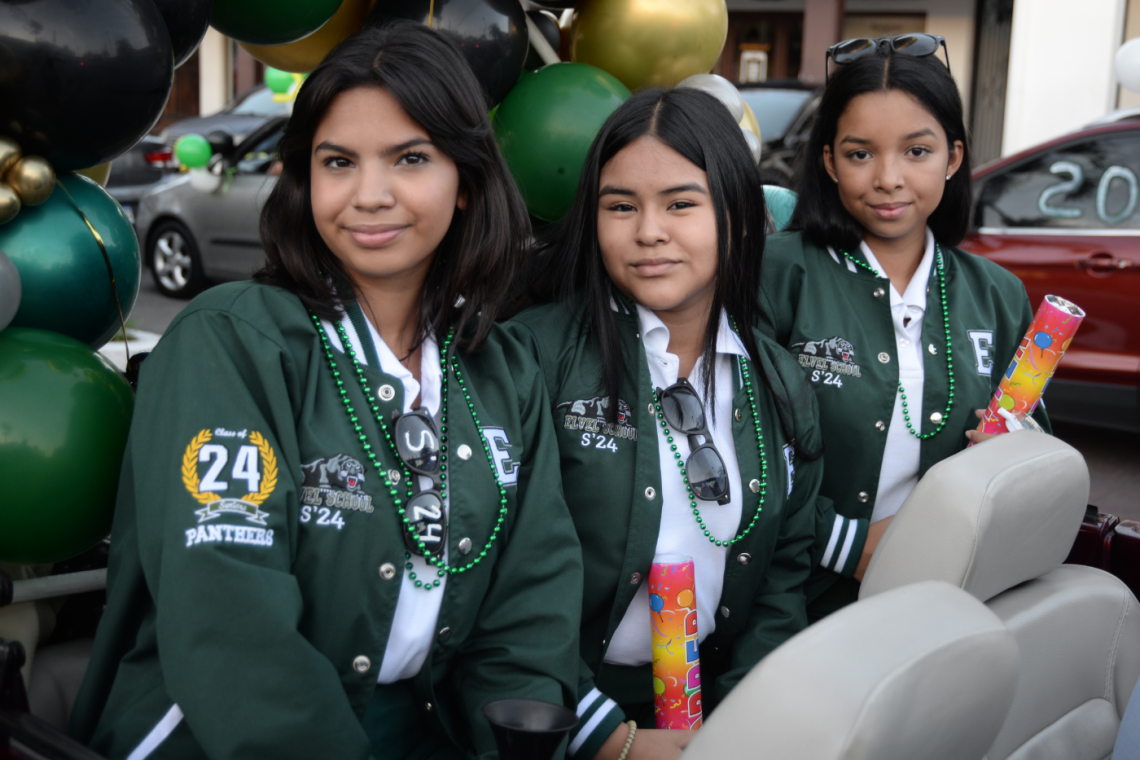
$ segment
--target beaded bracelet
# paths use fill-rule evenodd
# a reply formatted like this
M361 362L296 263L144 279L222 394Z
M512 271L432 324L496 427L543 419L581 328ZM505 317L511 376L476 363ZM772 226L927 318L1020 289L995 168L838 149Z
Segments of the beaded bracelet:
M637 723L633 720L626 722L630 729L626 742L617 760L625 760L631 748L637 729Z

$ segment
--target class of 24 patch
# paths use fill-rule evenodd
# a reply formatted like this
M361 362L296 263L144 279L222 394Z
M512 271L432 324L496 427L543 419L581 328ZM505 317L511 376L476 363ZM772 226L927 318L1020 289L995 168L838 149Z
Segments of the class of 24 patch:
M184 487L203 508L195 510L200 525L225 515L240 517L256 525L265 526L268 513L260 509L276 487L278 478L278 465L276 455L265 436L256 431L232 431L221 428L201 430L189 443L182 458L181 473ZM232 447L218 443L218 439L238 439L249 443L240 443L231 457ZM234 531L229 531L230 538L222 538L218 540L233 541ZM227 492L243 493L240 497L229 496Z

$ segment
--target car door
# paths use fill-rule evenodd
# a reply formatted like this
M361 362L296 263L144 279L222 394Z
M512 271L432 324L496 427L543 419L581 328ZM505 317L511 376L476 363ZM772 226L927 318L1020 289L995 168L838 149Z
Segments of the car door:
M976 189L975 224L979 227L963 246L1002 265L1023 280L1035 309L1047 293L1068 298L1086 311L1086 318L1058 370L1057 378L1121 387L1140 385L1140 144L1140 130L1100 134L1050 149L986 177Z

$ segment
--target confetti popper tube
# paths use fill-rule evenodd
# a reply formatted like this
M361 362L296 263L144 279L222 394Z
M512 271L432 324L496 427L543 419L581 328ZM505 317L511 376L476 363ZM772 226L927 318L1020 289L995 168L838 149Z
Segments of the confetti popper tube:
M653 675L656 728L661 729L698 729L702 722L701 691L694 564L691 557L682 555L658 555L652 564L649 577L649 591L653 661Z
M1004 410L1020 418L1031 413L1042 397L1050 379L1073 338L1085 315L1084 311L1074 304L1059 296L1047 295L1043 300L1030 326L986 410L978 430L985 433L998 434L1009 432L1006 419L999 410Z

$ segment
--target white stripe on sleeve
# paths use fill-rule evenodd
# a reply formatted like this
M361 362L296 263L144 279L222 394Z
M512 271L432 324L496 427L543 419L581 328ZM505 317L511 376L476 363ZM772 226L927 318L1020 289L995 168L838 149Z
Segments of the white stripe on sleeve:
M589 708L601 695L601 693L599 689L595 687L579 703L577 709L577 715L580 719Z
M835 567L835 572L841 572L845 566L856 536L858 532L857 525L852 521L852 522L841 553Z
M841 534L844 524L847 520L840 515L836 515L829 541L821 562L821 566L830 570L830 563Z
M567 754L572 756L585 742L602 721L612 710L616 708L616 704L609 697L597 710L588 722L579 731L575 738L568 747Z
M179 724L183 717L183 713L177 704L174 704L137 747L132 751L126 760L144 760L152 754L169 736Z

